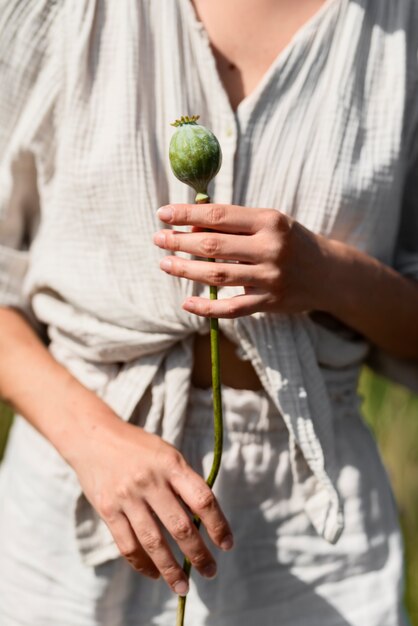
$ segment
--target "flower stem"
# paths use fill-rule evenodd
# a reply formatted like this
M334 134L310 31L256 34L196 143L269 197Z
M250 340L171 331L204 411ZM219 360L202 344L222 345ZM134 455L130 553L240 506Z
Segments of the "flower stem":
M206 482L211 489L214 484L220 468L222 455L223 441L223 428L220 365L219 323L217 318L210 318L210 325L211 364L212 378L213 407L214 415L214 456L210 472ZM184 626L185 610L187 596L179 596L177 610L176 626ZM196 203L201 204L210 203L210 199L207 195L201 194L196 195ZM186 557L183 563L183 569L188 579L190 576L191 564L189 559ZM210 300L216 300L218 295L218 288L215 286L210 286ZM198 530L201 522L199 517L195 515L192 520ZM208 262L215 262L215 259L209 258Z

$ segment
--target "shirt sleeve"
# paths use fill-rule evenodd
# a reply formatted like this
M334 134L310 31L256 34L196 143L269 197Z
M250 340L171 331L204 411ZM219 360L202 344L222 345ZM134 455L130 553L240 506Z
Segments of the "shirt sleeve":
M394 268L403 275L418 282L418 123L411 142L412 146L410 153L410 165L407 172L405 183L402 210L394 257ZM369 363L374 370L397 383L402 384L418 394L418 363L395 358L378 349L373 349L370 357Z
M401 218L396 247L395 251L394 264L395 269L402 274L418 281L418 131L417 133L417 155L410 168L406 180Z
M29 263L29 249L35 235L40 213L38 187L39 176L51 176L53 159L53 123L58 91L58 79L53 48L59 2L49 0L38 0L34 3L23 0L0 0L0 228L0 306L11 306L19 309L33 322L29 304L22 290Z

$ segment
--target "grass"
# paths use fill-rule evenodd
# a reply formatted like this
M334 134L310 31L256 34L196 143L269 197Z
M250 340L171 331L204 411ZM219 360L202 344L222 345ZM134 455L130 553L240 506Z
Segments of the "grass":
M406 577L407 581L406 602L412 625L418 626L418 396L414 396L401 386L388 384L386 380L373 374L365 368L360 383L360 392L364 397L363 412L377 439L395 493L404 535L406 554Z
M414 396L402 387L389 384L386 380L375 375L365 368L360 381L360 392L364 398L363 410L366 420L375 434L393 486L399 509L406 547L406 575L407 579L406 600L412 626L418 626L418 396ZM0 458L2 457L12 418L11 411L0 404Z

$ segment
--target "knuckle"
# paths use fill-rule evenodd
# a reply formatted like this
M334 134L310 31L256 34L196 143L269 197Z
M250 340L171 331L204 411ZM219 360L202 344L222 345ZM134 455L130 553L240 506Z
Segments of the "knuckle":
M192 223L193 219L193 215L194 211L193 210L193 206L189 205L185 205L183 211L184 211L183 216L179 216L184 218L184 222L187 224Z
M282 231L284 227L287 222L285 215L278 211L274 209L267 209L265 218L267 226L271 229L277 231Z
M160 566L159 565L159 569L161 573L165 579L169 584L174 584L181 577L182 573L180 568L177 563L167 563Z
M138 573L148 577L154 580L158 579L160 575L159 574L157 570L151 569L149 567L141 565L142 564L138 564L133 566L134 568Z
M201 315L207 317L211 317L215 314L214 313L213 307L211 301L207 300L209 301L205 301L197 303L196 308L196 312Z
M193 526L191 522L188 518L175 518L172 522L173 526L172 529L172 535L176 541L183 541L189 539L193 536Z
M155 569L148 559L144 559L143 555L137 550L129 552L126 554L121 551L121 554L135 571L141 574L154 579L158 578L159 576L158 570Z
M120 554L130 562L135 563L138 561L138 557L139 557L137 546L130 545L128 544L121 545L119 545L119 548Z
M97 507L99 514L105 522L111 523L114 520L118 513L118 510L113 501L109 499L103 499L103 497Z
M210 560L205 552L201 551L197 552L193 555L191 555L190 559L193 565L196 569L200 569L204 567Z
M149 554L152 554L162 549L164 545L163 537L159 534L150 530L146 530L142 532L140 539L142 545Z
M200 489L196 494L196 506L197 510L210 510L214 508L216 502L215 497L212 491L208 488L209 489Z
M129 485L127 483L123 483L117 486L115 491L116 495L119 500L126 500L130 498L131 492Z
M212 284L217 285L222 285L226 283L227 281L227 275L225 271L218 269L214 268L216 269L211 270L209 274L209 280Z
M133 476L133 481L136 488L143 489L147 488L154 483L154 478L151 472L144 469L140 469L135 472Z
M214 256L219 250L219 242L213 237L207 237L201 240L201 249L204 254L204 256Z
M163 465L166 469L169 474L176 473L182 468L184 464L184 460L180 452L174 449L173 449L166 452L161 460L162 460Z
M225 523L223 522L218 522L213 524L211 528L212 534L216 539L222 539L224 536L227 528Z
M171 233L166 235L166 237L167 247L171 250L176 251L180 250L180 245L179 238L175 235Z
M215 316L213 315L215 314L214 312L213 305L209 302L201 308L203 308L203 313L209 317Z
M172 272L181 278L183 278L187 277L187 271L186 264L178 259L176 259L172 261Z
M213 205L210 210L209 215L209 220L210 224L214 225L218 225L224 222L226 213L225 208L223 205Z

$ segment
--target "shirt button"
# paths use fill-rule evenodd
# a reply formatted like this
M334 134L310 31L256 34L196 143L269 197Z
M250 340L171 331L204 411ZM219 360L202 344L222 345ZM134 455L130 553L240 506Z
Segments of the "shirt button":
M233 136L234 132L232 126L230 126L230 125L226 127L225 132L226 137L231 138Z

